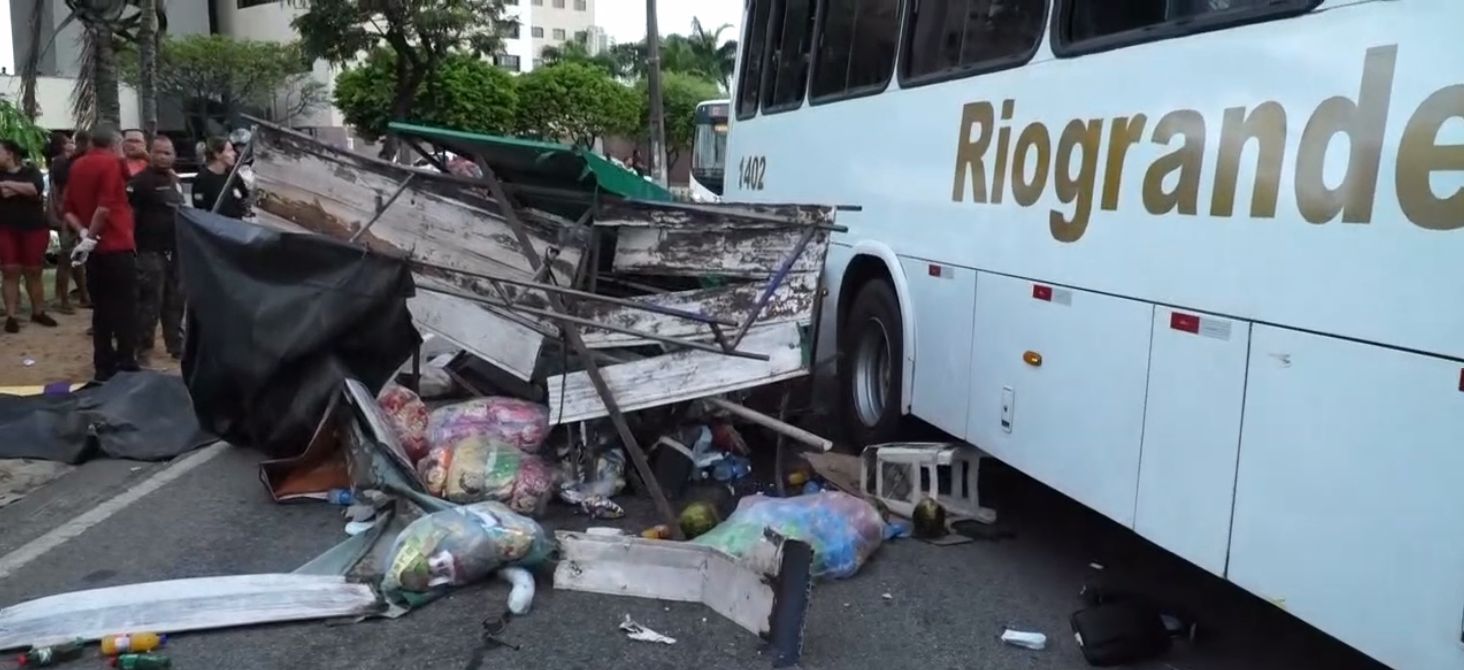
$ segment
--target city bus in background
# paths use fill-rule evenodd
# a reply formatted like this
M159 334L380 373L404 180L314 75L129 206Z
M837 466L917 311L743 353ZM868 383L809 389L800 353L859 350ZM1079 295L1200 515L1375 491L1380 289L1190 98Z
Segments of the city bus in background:
M691 179L690 189L693 200L699 202L716 202L720 200L724 189L724 176L728 127L729 100L713 100L699 103L695 110L695 126L692 150Z
M828 255L818 357L838 368L839 402L855 443L890 441L912 416L978 448L1386 664L1408 669L1464 669L1464 121L1464 2L1446 0L748 0L733 98L724 201L843 205Z

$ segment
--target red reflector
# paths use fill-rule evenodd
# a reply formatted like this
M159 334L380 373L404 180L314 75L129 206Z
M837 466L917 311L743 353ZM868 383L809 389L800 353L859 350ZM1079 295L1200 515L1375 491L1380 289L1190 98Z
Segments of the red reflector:
M1052 301L1053 291L1052 287L1038 284L1033 284L1032 294L1033 298L1045 301Z
M1171 316L1171 329L1197 334L1200 328L1200 318L1195 315L1173 312Z
M928 268L928 272L929 276L934 277L939 277L942 275L941 266L936 264L929 264Z

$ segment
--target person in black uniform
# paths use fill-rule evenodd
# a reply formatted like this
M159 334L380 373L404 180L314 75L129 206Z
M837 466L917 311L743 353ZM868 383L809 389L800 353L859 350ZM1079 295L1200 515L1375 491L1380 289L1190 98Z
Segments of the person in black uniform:
M159 135L152 141L149 166L131 178L128 185L128 196L134 210L139 294L137 354L140 363L145 362L153 349L157 327L161 321L165 349L176 361L182 354L181 324L183 305L179 285L174 233L175 215L183 200L177 177L173 170L175 155L174 146L168 137Z
M229 141L221 137L210 137L205 144L205 158L207 162L204 168L198 172L193 184L191 200L193 207L211 211L226 183L237 158L234 148ZM231 218L242 219L247 215L246 203L249 193L242 179L236 178L225 196L217 213Z

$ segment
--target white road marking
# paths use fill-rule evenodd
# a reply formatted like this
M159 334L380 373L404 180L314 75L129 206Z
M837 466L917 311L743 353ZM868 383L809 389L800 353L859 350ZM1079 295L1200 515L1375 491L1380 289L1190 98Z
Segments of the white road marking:
M7 578L15 571L104 521L148 494L157 490L213 459L228 448L227 443L219 442L189 454L131 488L104 502L92 509L57 527L0 558L0 579Z

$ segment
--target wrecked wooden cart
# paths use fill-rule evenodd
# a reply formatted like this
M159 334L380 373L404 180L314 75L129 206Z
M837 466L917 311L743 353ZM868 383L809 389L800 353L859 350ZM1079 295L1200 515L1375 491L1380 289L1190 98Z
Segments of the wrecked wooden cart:
M343 151L289 130L258 121L250 146L260 222L344 239L411 264L419 291L409 302L415 322L487 362L499 380L548 405L553 425L609 418L664 518L674 517L622 413L723 394L800 377L810 372L824 261L836 208L804 205L694 205L672 202L669 193L592 153L560 145L393 123L393 133L437 165L437 170L418 169Z

